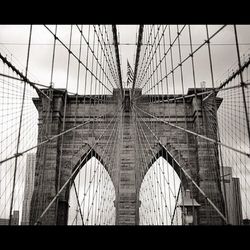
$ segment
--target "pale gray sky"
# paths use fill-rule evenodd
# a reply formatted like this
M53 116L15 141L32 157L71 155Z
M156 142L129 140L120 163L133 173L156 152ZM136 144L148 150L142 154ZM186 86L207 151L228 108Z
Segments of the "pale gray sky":
M51 58L53 43L53 38L46 28L41 25L33 25L32 43L30 61L30 78L37 80L41 83L45 84L49 84L50 78ZM29 29L29 25L0 25L0 43L1 53L8 55L8 59L13 55L13 61L20 69L24 70L26 58ZM234 40L234 35L232 26L228 26L212 39L211 43L213 58L215 80L220 80L231 65L237 62ZM133 68L135 58L136 50L136 35L139 25L119 25L117 26L119 40L121 44L119 47L121 58L121 66L123 80L126 81L127 58ZM59 87L64 87L65 83L67 62L67 54L64 48L58 45L55 60L55 72L53 82ZM198 69L196 75L198 84L202 81L210 82L208 67L207 49L205 46L195 55L195 64ZM250 42L249 25L239 25L238 28L240 47L241 54L249 54ZM192 35L193 44L200 44L206 39L206 35L204 25L191 25ZM69 35L70 25L58 25L58 35L65 43L69 44ZM187 29L185 29L181 38L182 48L182 57L185 58L190 52ZM76 69L73 58L70 77L70 87L75 93ZM178 64L177 46L173 46L174 61L174 65ZM221 26L219 25L209 25L209 32L212 33ZM73 35L72 40L72 44L79 44L79 35ZM72 45L72 49L77 55L79 50L79 45ZM191 81L191 77L187 72L186 77L187 83ZM176 30L174 24L171 28L174 38ZM87 26L83 31L87 38ZM54 32L54 25L49 26ZM77 34L75 27L72 34ZM84 48L82 52L84 59L85 52ZM123 43L128 43L133 45L126 45ZM198 46L199 45L194 45L194 49ZM186 71L189 72L188 65Z

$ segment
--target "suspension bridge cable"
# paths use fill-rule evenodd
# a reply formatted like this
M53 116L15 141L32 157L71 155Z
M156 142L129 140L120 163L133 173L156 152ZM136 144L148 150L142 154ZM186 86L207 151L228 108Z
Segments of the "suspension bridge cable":
M178 38L181 34L185 27L185 25L184 25L180 32L177 35L173 41L172 43L170 40L170 45L168 50L166 52L165 49L165 41L164 44L164 56L161 58L159 62L154 69L147 79L142 87L143 89L144 87L152 77L153 76L155 72L157 72L158 67L160 66L163 60L164 59L165 59L169 52L172 48L173 45ZM160 38L154 53L156 52L158 46L160 49L160 44L162 37L164 41L165 31L167 27L166 25L163 31L162 30L161 38ZM170 27L169 25L168 27Z
M227 220L224 216L219 210L216 206L206 195L203 191L196 183L183 167L182 168L180 164L178 164L185 175L193 184L204 197L210 204L220 216L227 224ZM168 150L166 148L155 135L155 134L152 133L152 130L151 132L153 135L158 141L167 152ZM145 122L144 120L145 125L148 127ZM138 115L140 116L139 113Z
M86 195L90 189L91 185L92 182L95 175L90 179L90 183L88 187L86 188L88 189L84 189L84 195L83 199L80 204L80 208L81 207L85 208L85 202L84 204L86 197ZM115 130L114 129L116 124L118 120L117 117L119 116L117 116L112 130L110 135L106 143L105 148L102 153L101 158L103 158L105 151L106 153L107 145L109 144L109 140L110 140L112 135ZM76 215L75 217L72 223L76 220ZM108 124L112 124L111 123L115 116L114 116L110 123ZM103 135L105 131L101 134ZM90 210L88 206L88 211ZM86 180L85 178L85 182L86 184ZM119 110L117 113L118 115ZM94 147L93 145L92 150ZM98 182L97 186L99 184ZM96 143L95 144L96 146Z
M74 190L77 198L77 203L79 210L82 222L83 226L84 225L84 221L83 216L81 209L81 205L80 205L78 193L79 193L76 188L75 182L73 181Z
M113 59L112 57L112 62L110 58L110 53L109 55L106 45L108 44L105 41L103 33L103 31L101 31L100 26L99 24L98 26L102 40L102 44L98 35L97 36L97 37L102 49L107 63L109 67L110 73L111 74L114 81L117 87L120 85L117 83L118 79L117 78L116 69L114 68ZM97 34L96 30L95 25L93 25L95 33ZM102 27L102 29L105 29L105 27ZM104 52L105 50L105 54Z
M146 47L143 54L141 61L142 62L142 66L139 68L138 73L138 79L140 79L140 76L143 64L145 63L143 62L147 63L146 57L147 59L148 50L149 46L146 46ZM145 38L146 42L147 41L146 45L149 44L150 38L152 34L153 24L149 33L149 35L147 31L147 26L145 27L144 32L145 35L142 35L142 38L146 37Z
M184 96L184 77L183 68L181 64L180 67L180 76L181 80L182 98L182 103L184 107L185 126L186 130L188 128L187 121L187 108ZM179 63L181 63L182 59L182 53L180 45L181 41L180 40L180 36L179 25L177 25L177 32L178 36L177 39L178 47ZM187 133L185 133L185 141L188 146L188 162L189 166L191 164L190 157L190 142L189 137ZM182 207L184 207L184 190L181 190L182 186L180 185L181 196L182 200ZM184 224L184 217L182 213L182 224ZM180 174L180 178L182 178L182 171ZM166 63L166 56L165 58L165 65ZM164 53L165 51L165 45L164 47ZM162 96L163 94L163 88L162 90ZM173 221L173 219L171 223L172 225ZM177 99L176 97L175 100ZM167 70L166 71L167 73ZM169 102L169 99L168 100ZM164 106L165 108L165 105ZM165 117L164 118L165 120Z
M114 67L116 76L116 80L118 83L118 84L115 85L119 88L119 78L120 78L119 73L118 64L116 68L115 66L116 58L116 52L113 52L112 51L112 47L114 51L115 51L115 47L114 40L111 48L111 45L107 29L107 27L108 26L104 25L104 28L107 39L107 42L104 43L105 47L107 45L110 51L112 60L112 63ZM115 40L114 39L113 30L111 26L112 35L111 39ZM117 37L117 45L119 45L119 42ZM119 52L118 50L118 54L119 56Z
M34 83L27 78L27 76L23 75L13 64L8 61L6 57L2 57L4 56L0 53L0 58L3 62L4 63L14 71L17 75L21 77L22 81L26 82L31 85L34 89L36 89L38 93L40 93L47 98L49 98L46 94L41 91L38 87L35 86L38 85ZM2 76L4 76L3 74Z
M122 79L120 66L119 51L118 45L117 32L116 25L112 25L113 36L115 49L116 56L116 60L118 71L119 80L120 86L121 96L123 99L124 94L123 92Z
M250 148L250 125L249 118L248 113L249 115L247 108L246 99L244 87L245 87L244 84L243 78L242 71L239 72L240 78L240 83L242 87L242 94L244 107L244 111L246 119L247 129L248 133L249 145L249 150ZM238 38L236 25L234 25L234 30L236 45L237 56L239 68L240 69L242 68L241 64L239 48L238 42Z
M193 52L189 54L186 58L182 60L182 62L178 64L178 65L174 67L173 71L174 71L180 67L180 65L183 65L186 61L194 56L207 42L207 40L204 42L198 47L194 50L191 51ZM216 31L210 36L209 40L210 40L214 37L226 27L226 25L224 25ZM154 85L158 85L160 82L166 78L171 74L172 74L172 71L168 72L170 73L166 73L166 75L164 77L154 84ZM148 93L152 88L148 90L144 93L144 94ZM167 53L161 58L164 59L166 57ZM144 89L144 86L143 87Z
M234 151L242 154L248 156L246 157L250 157L250 153L246 152L230 146L208 137L197 133L187 129L183 128L179 126L175 125L172 123L165 121L164 120L153 115L143 110L136 106L135 106L137 109L146 114L154 118L159 121L160 121L166 124L176 128L184 131L190 134L192 134L196 136L206 140L217 144L230 149Z
M66 112L67 106L67 94L69 79L70 62L71 56L70 58L71 52L70 54L71 49L72 35L72 31L73 25L71 25L70 28L69 41L69 45L67 65L66 79L65 88L65 93L64 102L63 106L64 106L63 110L62 125L62 131L66 130L65 129ZM63 151L64 139L64 135L61 136L61 141L59 157L59 163L57 167L56 165L56 169L57 177L55 183L57 193L60 188L61 184L61 170ZM56 202L56 207L58 207L59 201L59 197Z
M140 25L139 28L138 40L137 44L136 59L135 64L134 75L132 88L131 93L132 91L132 96L134 95L135 81L136 83L137 73L138 65L140 57L141 45L143 37L143 31L144 25Z
M155 160L157 160L157 159L150 146L147 138L145 134L145 132L143 132L142 133L143 129L140 124L140 129L139 128L138 126L138 131L140 131L141 128L141 132L143 135L143 136L147 142L149 149ZM167 211L171 219L171 210L172 209L168 208L167 204L166 199L162 191L162 189L161 192L161 196L159 196L164 198L165 206L167 207ZM157 186L159 186L161 190L161 186L159 184L159 182L157 177L157 173L153 170L154 176L156 179L156 181L158 184ZM151 194L151 198L154 200L156 200L157 197L155 193L154 194L154 195L152 194L153 192ZM158 210L154 208L154 211ZM155 181L154 181L151 183L155 183ZM170 186L169 189L171 189ZM157 204L156 205L157 207Z
M145 63L145 65L142 76L141 77L139 84L138 82L138 87L142 86L141 85L140 83L142 82L145 77L145 72L148 71L148 68L151 63L151 62L153 59L157 49L163 36L164 32L162 34L160 39L156 45L156 39L158 35L160 29L159 29L160 27L157 28L157 32L156 35L154 31L154 41L151 48L150 52L147 59L147 62L149 59L148 67L147 65L147 68ZM152 51L152 55L150 61L149 58L149 56L151 53ZM153 50L154 46L156 46L154 52ZM150 75L148 79L151 79L151 77ZM168 26L165 26L165 30L166 28Z
M17 170L18 150L19 152L20 139L22 123L23 110L25 97L26 91L26 80L24 83L23 93L23 97L21 106L20 117L19 127L17 141L15 158L14 175L12 191L10 207L9 221L9 225L11 225L12 221L12 217L13 201L14 197L16 174ZM30 25L29 42L28 47L26 65L25 76L27 79L27 75L29 63L30 45L32 33L32 25Z
M86 70L87 71L101 84L103 85L103 83L98 79L96 77L92 71L90 71L90 69L80 60L79 59L72 51L72 50L69 49L62 40L55 35L46 25L45 26L52 35L55 36L56 40L58 40L69 53L72 54L72 55L75 59L81 63L81 64ZM106 88L111 94L112 92L109 88L104 85L105 89Z
M96 60L97 63L100 67L107 78L111 86L114 87L107 75L107 74L104 70L104 69L98 59L94 53L95 52L91 49L90 44L87 40L83 34L83 33L80 29L78 25L75 26L78 28L78 29L81 35L81 36L84 40L87 45L93 56ZM96 45L99 45L100 43L100 41L98 36L97 34L98 42ZM94 30L97 35L95 27ZM84 44L80 45L83 46L83 45Z
M217 134L219 141L220 139L219 135L218 119L217 112L216 95L215 89L214 76L212 58L211 49L210 45L209 34L208 25L206 25L206 33L207 43L209 62L210 70L211 80L213 91L213 105L215 116L215 120L217 131L214 132ZM218 154L217 155L216 159L220 159L220 163L217 164L221 164L222 179L224 192L224 196L225 198L224 200L225 206L224 205L225 214L228 221L229 219L228 211L227 207L228 207L227 201L227 197L225 185L224 175L224 167L222 158L220 158ZM222 146L218 145L219 150L221 153L221 147Z
M50 137L34 146L31 147L21 152L18 152L18 154L16 154L10 157L8 157L0 161L0 165L1 164L12 159L16 157L18 157L34 149L55 139L72 131L90 123L92 121L90 120L86 121L85 122L78 125L62 132L56 135ZM106 116L107 115L112 113L112 111L111 111L106 114L105 114L93 119L93 120L97 120Z
M82 162L86 159L88 155L102 137L109 126L115 117L115 115L108 124L107 126L101 135L98 139L94 144L88 151L84 158L81 161L79 165L78 165L70 176L54 197L43 212L39 217L36 222L35 225L37 225L46 213L51 206L56 200L60 194L71 180L79 169L81 165ZM118 110L116 114L120 111Z
M80 79L80 64L78 61L77 76L77 84L76 89L75 104L76 102L74 121L74 126L76 126L76 120L77 118L79 105L78 100L79 83ZM78 208L80 210L80 214L82 221L83 225L83 217L81 211L80 202L79 204L79 199L78 195L80 187L80 174L79 176L78 183L78 187L76 188L75 186L75 192L77 196ZM82 49L82 40L83 36L82 35L83 26L82 24L80 30L78 26L77 27L80 33L79 52L79 60L81 59ZM76 130L74 130L73 133L73 142L75 142L76 132ZM74 144L72 148L72 156L75 148L75 143ZM75 185L75 180L74 182L74 187ZM73 165L72 163L71 161L71 165Z

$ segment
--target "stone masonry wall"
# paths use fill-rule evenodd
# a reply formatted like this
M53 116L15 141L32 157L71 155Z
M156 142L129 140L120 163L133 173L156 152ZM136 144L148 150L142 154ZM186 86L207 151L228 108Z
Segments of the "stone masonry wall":
M211 172L206 169L211 168L216 172L219 167L216 162L210 160L212 147L202 140L181 130L162 123L154 119L150 119L147 115L140 112L135 112L132 106L129 111L122 110L118 115L119 133L111 138L108 145L107 144L116 120L111 120L123 103L119 96L119 90L115 89L113 95L97 97L99 101L95 101L86 96L78 96L78 106L76 106L75 97L67 95L67 106L65 120L65 130L93 119L104 114L108 114L105 119L101 119L97 122L91 122L75 130L64 135L62 149L62 160L60 165L60 152L62 137L52 140L44 147L38 148L35 176L35 186L31 206L31 225L35 222L42 211L55 195L57 189L63 185L82 158L100 137L110 122L110 125L95 147L92 155L97 155L109 174L114 185L116 196L115 206L116 210L116 225L134 225L139 224L139 192L141 183L149 168L155 160L154 155L159 157L158 153L162 148L146 126L149 126L168 150L173 157L175 167L178 172L178 164L182 166L203 189L209 191L216 205L221 208L222 196L215 179L210 176ZM186 99L184 105L182 100L175 103L165 103L149 104L151 96L142 96L132 105L136 106L168 122L204 134L204 130L198 130L203 125L198 123L204 115L198 110L205 104L194 102L193 98ZM56 203L51 207L41 221L42 225L66 224L68 212L69 185L62 193ZM53 92L52 119L48 122L49 130L48 137L62 132L63 112L65 97L65 90L57 90ZM139 150L136 134L136 121L138 113L145 122L140 124L145 132L152 150L148 150L147 155L148 168L144 170L137 154ZM202 199L197 191L193 190L192 195L202 204L198 218L200 224L222 224L218 217ZM46 109L48 104L42 97L33 100L39 112L39 141L42 141L42 129L44 125ZM136 96L141 95L141 90L136 90ZM206 213L212 214L208 221ZM44 149L46 156L44 160ZM84 161L81 167L87 162ZM100 101L105 98L105 102ZM215 152L212 157L216 157ZM211 150L206 149L210 146ZM187 182L187 186L191 184Z

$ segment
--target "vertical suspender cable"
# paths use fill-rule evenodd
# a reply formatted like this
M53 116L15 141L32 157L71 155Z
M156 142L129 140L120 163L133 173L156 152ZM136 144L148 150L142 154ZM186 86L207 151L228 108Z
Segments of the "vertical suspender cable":
M116 56L116 60L118 72L119 78L120 87L120 91L122 99L123 99L124 95L123 90L122 80L121 71L120 65L119 52L118 44L117 33L116 25L112 25L113 36L115 49Z
M244 83L242 71L240 71L240 82L242 91L243 101L244 108L247 128L248 133L249 147L249 152L250 150L250 126L248 113L246 100L245 91L245 83ZM237 56L239 69L241 69L240 53L239 48L238 37L237 32L237 28L235 24L234 26L234 31L236 44ZM246 202L247 200L247 192L245 194L246 198ZM246 175L245 177L245 187L246 185ZM247 202L246 203L246 212L247 210ZM245 166L245 173L246 171L246 164Z
M22 100L20 116L18 134L16 150L16 153L14 169L14 174L12 190L10 207L9 220L9 225L11 225L12 219L12 213L14 196L15 186L17 167L18 154L20 143L20 139L22 123L23 113L24 105L26 90L26 81L24 81L23 95ZM27 56L25 73L25 77L27 77L28 71L29 60L30 52L31 41L32 31L32 25L30 25L29 39L28 46Z
M206 25L207 46L208 48L209 63L210 69L211 79L213 91L213 103L215 115L216 121L217 130L219 130L218 120L217 111L216 96L214 80L213 68L212 59L211 49L209 36L208 25ZM224 166L222 160L222 155L220 152L221 157L220 158L221 162L222 178L223 187L224 191L224 195L225 199L224 198L225 203L225 207L224 208L225 212L225 216L228 221L228 212L227 197L225 185L224 172ZM218 147L221 153L221 145L218 145ZM219 131L217 131L217 136L219 136ZM219 139L220 141L220 138Z

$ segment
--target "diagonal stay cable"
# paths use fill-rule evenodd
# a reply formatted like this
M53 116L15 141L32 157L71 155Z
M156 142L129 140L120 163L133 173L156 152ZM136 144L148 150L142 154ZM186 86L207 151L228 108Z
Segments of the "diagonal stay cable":
M73 51L69 49L62 40L58 37L45 25L44 25L48 30L56 39L57 40L61 43L66 50L68 50L68 51L83 67L87 70L85 71L89 71L90 74L101 84L111 93L112 93L112 91L100 81L90 69L72 52Z
M239 75L243 73L242 72L250 65L250 56L247 61L242 65L240 65L240 67L234 72L225 80L224 80L216 90L218 93L221 90L226 90L230 88L234 88L241 87L243 86L241 84L227 88L224 87ZM206 96L203 100L204 101L208 98L214 93L212 92L211 91L210 95ZM244 87L248 87L246 86L250 84L245 82L244 82Z
M154 56L160 43L160 41L158 41L157 45L156 43L157 39L160 28L160 24L159 27L157 29L157 33L153 32L154 33L154 37L153 44L152 43L151 48L148 54L144 68L141 71L143 72L139 80L138 81L138 87L140 87L146 75L146 72L148 72L150 66L152 61L153 61ZM138 49L138 46L141 44L138 44L137 47ZM155 49L154 51L154 46L156 46ZM153 27L156 25L151 26ZM166 24L165 29L167 26Z
M93 26L95 34L96 33L99 44L100 42L101 49L103 52L104 57L109 68L109 70L111 74L115 84L117 84L116 85L118 89L118 85L116 81L117 81L117 76L115 71L114 73L114 70L112 62L110 58L110 54L108 53L107 46L106 47L107 43L105 41L103 33L103 29L102 31L99 24L98 27L98 28L100 32L100 36L98 35L97 30L94 24ZM104 25L103 28L104 30ZM100 37L101 35L101 39Z
M111 44L111 41L109 40L109 35L108 35L107 27L106 27L107 25L104 25L104 31L106 35L106 38L107 38L107 42L104 42L104 46L109 48L109 50L111 54L111 59L113 60L111 61L113 66L114 65L114 68L115 68L116 79L114 79L114 80L118 81L118 79L119 77L118 76L117 68L115 67L115 58L114 58L114 54L113 51L114 51L114 42L112 42L112 44ZM119 88L117 82L116 85ZM99 26L99 30L100 30L100 26ZM113 39L113 35L111 39ZM111 49L111 45L113 46ZM108 51L107 48L106 51ZM112 27L111 27L112 30ZM119 43L118 43L119 46ZM112 49L113 48L113 50Z
M0 52L0 59L4 62L2 63L7 64L7 66L13 70L17 75L21 77L22 81L26 82L30 85L38 92L45 96L46 98L50 100L50 98L36 86L36 84L31 81L27 78L27 74L25 75L22 74L12 63L8 61L6 57L4 57ZM2 73L1 75L3 76Z
M98 204L100 208L102 208L103 209L98 209L97 220L98 222L99 220L99 225L101 224L101 220L103 217L102 215L104 211L105 200L101 198L103 197L102 194L104 194L106 191L104 187L101 192L101 187L99 184L99 199ZM115 137L115 142L113 144L113 149L112 147L113 153L109 154L110 155L118 154L114 152L116 151L117 153L116 146L117 145L119 138L120 127L121 121L121 117L117 126L114 137ZM114 165L114 159L113 157L111 168L109 172L112 173L115 163ZM111 164L110 162L109 160L109 164ZM101 173L100 174L101 176ZM114 217L115 219L115 216Z
M148 194L147 196L146 194L147 199L148 197L148 201L151 200L152 202L152 206L154 211L155 210L155 206L153 192L152 188L148 188L148 185L145 185L145 191L141 188L143 188L141 185L140 189L140 193L141 207L145 207L146 212L147 211L149 211L150 214L151 215L152 211L150 207L146 206L146 208L143 203L144 197L142 197L144 193L144 192L149 191L150 195L150 198ZM139 128L138 127L138 123L136 126L136 127L140 149L141 160L143 165L143 171L146 171L147 168L146 159L145 147L142 146L142 138L140 138ZM152 216L151 216L150 216L151 222L153 225L153 221ZM141 211L141 215L142 217L142 213ZM137 123L137 121L135 122ZM149 223L150 225L150 222Z
M220 142L216 140L203 135L197 133L187 129L181 127L170 122L166 121L151 114L141 109L137 106L135 105L136 108L142 112L150 116L151 117L155 118L155 119L164 123L171 126L184 131L188 133L196 136L206 140L217 144L230 149L234 151L242 154L245 155L250 158L250 153L240 150L225 144Z
M83 214L82 213L80 204L79 199L78 193L76 188L75 181L73 181L74 190L76 195L77 201L77 203L79 210L82 222L83 226L84 225Z
M141 129L141 133L147 142L148 146L149 149L152 155L156 162L157 158L151 147L148 139L144 130L142 126L139 121L139 123L138 123ZM162 197L163 197L165 204L166 208L167 207L167 211L169 215L170 219L171 217L171 213L169 207L168 208L167 203L165 196L163 194L161 186L159 185ZM172 194L175 199L176 199L176 198L170 186L169 185L169 189L170 189ZM155 177L156 175L156 180L158 181L157 175L154 170ZM162 168L161 167L159 163L160 170L163 172ZM163 175L166 182L167 182L165 175ZM139 128L137 124L138 129L138 133L140 129ZM137 116L136 113L135 116Z
M102 168L97 184L96 189L96 192L99 187L101 197L103 197L102 195L107 195L108 191L108 185L110 184L110 180L112 181L110 178L112 174L114 167L114 160L109 160L107 163L107 168L108 166L110 167L108 172L106 172L111 174L106 175L106 177L104 180L105 174L105 168ZM110 136L108 140L110 141L111 138L115 138L115 141L114 141L108 144L110 145L106 145L107 150L105 149L102 153L101 158L104 159L104 153L107 152L106 155L113 155L115 151L117 143L119 131L120 131L120 127L119 124L121 120L122 116L118 116L121 118L117 119L116 120L116 125L114 125ZM108 198L106 199L104 198L102 205L100 202L100 208L101 206L103 212L105 205L106 205L106 214L108 211L107 212L108 207L108 203L105 204L105 199L107 202ZM90 214L90 209L93 207L91 206L88 212L87 221ZM94 194L93 199L94 201L96 194L97 196L97 192ZM111 204L113 204L113 200L112 198ZM102 193L101 190L101 186L99 185L102 185ZM93 183L94 179L94 177L92 181ZM110 207L112 210L112 205ZM109 186L112 187L112 185Z
M17 157L20 145L21 136L21 132L23 119L23 115L25 99L26 89L26 81L24 81L23 92L22 97L23 95L21 106L21 108L19 120L19 126L17 138L16 150L14 168L14 173L12 190L11 195L10 209L9 216L9 225L11 225L12 219L12 212L13 206L14 196L16 181L17 168L18 164L17 165L18 159L18 157ZM25 74L26 80L27 78L29 64L30 54L30 47L32 36L32 25L30 25L29 40L28 48L27 53L26 65Z
M112 113L112 111L109 112L98 117L93 119L91 119L71 128L60 133L51 137L50 137L34 146L31 147L23 151L18 153L17 155L15 154L5 159L0 161L0 165L5 162L10 160L16 157L16 156L18 157L24 154L25 153L29 152L29 151L53 140L60 136L64 135L65 134L81 127L85 125L90 123L91 121L95 121Z
M80 33L82 38L83 38L88 47L91 52L97 63L98 64L105 75L109 82L113 87L114 89L114 87L111 82L111 81L108 76L104 70L104 69L98 59L94 53L94 52L91 47L89 42L87 40L83 34L83 33L80 29L78 25L76 25L76 26ZM98 41L100 44L99 38ZM98 39L98 36L97 37Z
M107 146L109 143L111 137L112 137L115 126L117 122L117 118L116 120L111 133L106 143L105 148L102 153L101 157L100 157L102 160L105 150L106 152ZM84 196L80 204L80 207L82 207L82 204L84 208L84 204L85 198L86 196ZM84 195L86 195L88 192L90 188L90 184L85 192L84 190ZM92 183L95 176L95 175L91 178L90 183ZM76 216L75 216L73 221L72 224L73 224L76 219ZM98 164L95 169L96 171L98 166ZM99 184L98 182L97 187Z
M116 25L112 25L113 38L114 42L116 58L116 64L118 72L119 81L120 87L121 97L123 98L124 93L123 92L122 78L121 74L121 70L119 54L118 41L117 34L117 30Z
M139 28L139 32L137 46L136 57L135 66L134 75L132 89L132 96L134 95L134 91L137 75L138 67L140 56L141 47L143 36L143 31L144 25L140 25Z
M113 128L109 137L107 141L104 149L100 158L102 159L104 155L104 154L107 150L107 147L111 138L113 135L114 131L116 131L118 130L118 125L117 127L116 125L118 121L118 120L116 116L116 120L114 124ZM84 196L80 204L80 207L82 207L82 204L84 208L84 203L86 196L85 196ZM90 182L91 184L92 183L95 177L95 176L94 174L90 181ZM85 192L85 195L87 194L90 188L90 184L87 189ZM76 219L76 215L72 223L73 224ZM97 170L98 166L99 165L95 166L95 170ZM97 184L97 188L100 184L100 183L99 181ZM89 215L90 209L89 207L87 215L88 213ZM102 169L102 174L104 170L105 169ZM111 147L111 143L110 146L108 147ZM115 129L116 126L116 130ZM114 145L113 146L114 148ZM93 147L94 149L94 146ZM87 217L88 219L88 216Z
M169 180L166 180L166 178L164 174L163 175L165 182L167 182L169 190L175 200L176 200L175 204L176 206L179 193L176 198L176 196L172 190L171 186L169 184ZM156 161L156 158L155 154L150 146L146 135L145 134L144 130L141 125L140 125L142 129L144 136L146 139L150 148L150 150L152 154ZM173 213L171 218L171 214L170 217L171 221L174 217L174 215ZM151 129L147 126L147 127L150 131L150 132L154 134ZM161 170L163 174L163 170L160 168ZM139 120L143 120L142 118ZM175 212L176 211L172 212L175 213ZM160 165L158 166L160 167Z
M48 86L51 90L58 90L57 88L43 84L34 82L32 81L29 82L40 87L46 88L47 90ZM0 77L1 76L11 79L19 81L23 81L23 79L19 78L4 74L0 73ZM94 100L101 100L96 97L94 97L90 95L88 95L86 93L86 97L87 97ZM68 94L73 95L77 95L77 93L69 91L67 91ZM49 100L52 101L51 98L49 98L43 91L43 95ZM42 89L39 89L39 91L42 91ZM0 81L2 82L1 79Z
M105 46L109 46L108 47L110 51L112 60L112 63L115 67L115 55L114 51L115 49L114 47L113 34L111 36L111 32L109 32L108 31L107 25L104 25L104 30L107 38L107 42L104 43ZM116 73L116 77L118 80L118 74L117 70L119 69L115 68ZM119 36L118 39L118 45L120 45L119 40ZM110 31L112 30L112 25L110 28ZM110 40L109 38L110 36ZM111 42L112 40L112 44Z
M140 81L141 76L142 66L147 63L148 59L147 61L147 51L150 49L148 49L150 44L150 40L152 33L153 25L151 25L151 27L150 31L146 32L147 30L148 29L144 28L144 32L142 33L146 34L142 36L145 37L145 38L147 42L146 44L144 43L145 44L141 43L143 44L141 45L146 45L146 49L145 47L144 51L141 62L142 62L142 64L139 69L138 74L137 80L138 78ZM150 45L153 46L153 44ZM144 67L145 69L146 65ZM150 34L147 34L148 33Z
M142 133L147 142L149 150L151 151L151 153L155 160L157 160L156 154L153 152L152 147L151 147L148 139L143 128L139 122L141 129L141 131L143 131ZM173 191L170 185L169 184L168 179L167 181L165 175L163 175L164 177L164 179L167 183L169 187L169 189L173 197L175 198L174 192ZM149 130L153 133L151 129L149 127ZM162 172L163 172L161 168L160 168ZM135 115L137 116L136 113ZM139 132L139 129L138 130Z
M181 185L180 184L177 196L175 205L173 213L171 220L171 225L173 225L173 222L175 214L177 208L177 204L179 197L181 189Z
M39 222L43 217L51 206L53 204L64 189L72 179L75 175L81 166L82 162L84 162L84 161L92 150L97 144L99 141L103 136L105 132L112 122L117 114L118 114L121 109L121 106L116 113L110 121L106 127L103 132L100 136L96 141L92 147L90 147L90 148L83 159L81 161L79 164L72 173L70 177L68 179L60 189L48 205L40 216L37 220L34 225L37 225Z
M164 97L163 95L162 100L157 100L150 102L153 103L165 103L174 102L176 100L182 100L183 98L186 99L197 96L201 96L205 95L204 99L201 100L204 101L214 93L218 93L222 91L225 91L233 89L241 88L242 87L239 83L239 85L222 88L218 87L215 87L214 89L202 91L195 94L189 94L179 95L177 94L178 97L170 98L166 100L166 98L164 101ZM246 83L243 85L247 86L245 87L250 86L250 83ZM138 99L137 97L136 99Z
M227 26L225 25L224 25L216 31L206 40L198 47L184 59L183 58L182 62L175 66L175 68L168 73L157 82L148 90L144 93L144 94L148 93L153 87L157 85L161 82L176 70L190 58L191 58L205 45L215 36L222 30ZM167 54L165 53L161 60L163 60L166 56ZM141 97L142 96L138 97L141 98ZM136 99L138 99L137 97Z
M198 185L193 179L179 163L175 160L182 171L185 175L192 183L198 190L202 195L210 204L215 210L223 220L227 223L228 223L226 218L225 217L220 211L217 207L209 198L205 193ZM153 135L156 139L161 145L171 156L174 160L174 158L164 145L163 145L158 137L150 130ZM148 126L142 118L143 121L147 128ZM138 112L137 111L138 116L140 116L141 117ZM180 128L177 126L176 126L176 127Z
M146 81L142 88L144 88L144 87L149 81L152 77L155 72L161 64L162 63L164 58L166 57L168 53L171 49L175 42L180 36L185 27L185 25L184 25L173 41L174 42L171 42L167 51L165 53L164 51L164 56L161 58L159 62L156 66L154 70L153 70L151 74ZM159 50L160 48L160 42L162 38L164 38L164 37L165 33L164 33L167 27L168 26L166 26L163 31L160 38L158 43L156 47L153 56L152 54L152 59L155 53L156 55L156 51L159 46ZM142 81L144 78L144 76L142 80L141 79L141 83L140 86L142 83ZM162 39L164 40L166 39L164 39Z
M142 88L144 88L144 87L150 80L158 68L161 64L164 58L165 58L169 51L175 41L180 35L182 31L185 27L186 26L184 26L178 35L173 42L173 43L170 44L170 48L165 52L163 57L162 58L156 66L155 68L148 77L145 82L145 83ZM151 59L152 61L155 54L156 56L156 52L159 47L159 51L160 49L160 43L165 34L165 31L168 25L166 25L164 29L165 30L163 30L158 42L152 55ZM142 78L139 86L141 86L141 84L142 84L145 77L145 72L143 77L144 78ZM158 29L158 33L157 31L156 37L160 36L159 35L159 27ZM148 66L145 70L147 71L149 67L149 64Z

